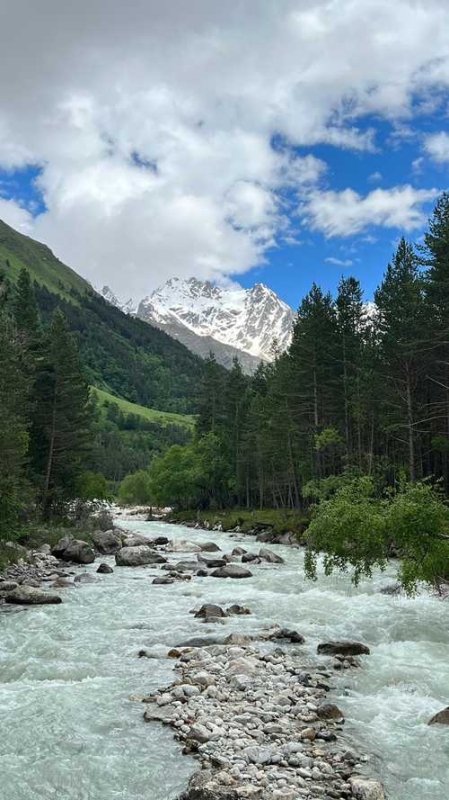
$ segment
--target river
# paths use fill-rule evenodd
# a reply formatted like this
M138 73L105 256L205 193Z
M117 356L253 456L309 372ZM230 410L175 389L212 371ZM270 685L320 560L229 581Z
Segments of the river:
M441 726L427 727L428 718L449 704L449 604L423 593L415 599L382 595L378 590L392 581L394 567L354 589L346 576L321 577L314 583L303 580L303 551L276 545L287 564L251 566L254 578L238 581L196 577L192 584L152 585L150 575L157 572L151 568L117 568L113 574L96 576L97 582L62 591L63 605L9 610L0 612L0 796L6 800L173 800L184 786L195 765L181 753L168 728L142 723L142 705L129 699L131 694L144 694L171 682L173 662L164 658L168 648L193 635L256 632L264 625L276 623L299 630L306 638L305 657L313 659L318 642L338 638L353 638L369 644L373 654L363 659L363 668L337 674L333 698L346 714L345 736L357 749L375 755L373 764L386 787L389 800L447 800L449 793L449 729ZM250 538L195 531L178 526L127 520L119 523L135 532L193 540L215 540L225 552L240 543L252 550L257 544ZM239 603L251 607L252 616L228 619L226 626L206 626L188 612L202 602ZM144 646L161 658L137 658L137 652ZM98 561L86 570L95 573ZM112 557L100 559L113 564Z

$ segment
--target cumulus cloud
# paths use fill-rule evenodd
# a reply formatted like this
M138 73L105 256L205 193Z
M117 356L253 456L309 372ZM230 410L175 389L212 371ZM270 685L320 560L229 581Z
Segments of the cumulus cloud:
M443 131L438 133L432 134L427 136L424 142L424 146L427 153L434 161L441 164L449 162L449 134Z
M287 236L288 214L286 192L308 203L311 225L335 234L364 228L373 207L378 225L415 224L423 198L406 200L411 187L394 190L400 199L360 198L348 189L335 224L315 207L316 197L331 205L333 193L322 193L327 166L306 149L322 143L363 152L376 149L375 131L364 124L363 116L410 121L417 101L431 93L435 107L449 83L449 52L447 42L447 10L445 0L342 0L335 4L324 0L261 0L255 13L253 0L241 0L232 11L220 0L136 0L130 6L114 0L83 0L62 6L58 0L18 0L13 4L5 2L0 17L0 57L4 76L0 114L0 166L11 170L31 164L42 166L39 184L47 210L32 222L33 235L49 243L65 261L96 283L108 282L123 295L142 294L171 275L207 277L236 275L263 261L266 251L280 235ZM28 226L31 222L19 205L7 205L8 217ZM10 31L21 31L19 45ZM378 210L384 199L389 210Z
M307 224L313 229L322 232L326 237L347 236L361 233L371 226L380 226L388 228L399 228L406 231L417 230L426 221L422 205L433 200L438 194L436 189L426 190L416 189L409 185L389 189L376 189L363 197L349 188L341 192L331 191L315 191L300 209L300 213Z
M325 257L325 262L333 265L342 267L344 268L352 266L354 262L350 259L342 259L335 257L327 257L326 259Z

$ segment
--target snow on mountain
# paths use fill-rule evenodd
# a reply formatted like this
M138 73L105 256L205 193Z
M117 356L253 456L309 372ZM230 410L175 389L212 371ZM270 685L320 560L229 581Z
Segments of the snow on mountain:
M105 300L112 305L120 309L125 313L132 315L136 315L137 307L135 303L132 298L129 299L125 302L121 302L110 288L106 285L100 290L97 289L98 293L102 295Z
M273 347L275 343L280 350L286 349L290 341L294 315L292 309L270 289L261 283L247 290L241 287L229 288L212 285L209 281L203 282L194 278L187 280L172 278L138 305L137 316L156 325L182 325L199 337L208 337L258 358L269 361L273 359Z

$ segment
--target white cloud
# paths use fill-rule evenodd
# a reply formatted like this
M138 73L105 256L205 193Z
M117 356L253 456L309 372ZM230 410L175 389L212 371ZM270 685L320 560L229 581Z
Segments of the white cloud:
M383 176L381 172L380 171L376 171L369 175L368 180L369 182L373 183L377 183L383 180Z
M354 262L350 259L342 259L335 257L327 257L326 259L325 257L325 262L333 265L342 267L344 268L352 266Z
M434 161L441 164L449 162L449 134L443 131L433 134L427 136L424 142L424 146L427 153Z
M312 229L320 231L328 238L336 236L348 236L361 233L371 226L379 226L389 228L399 228L405 231L411 231L419 228L426 221L422 208L424 204L434 199L438 193L436 189L426 190L415 189L410 184L386 190L378 188L363 197L349 188L340 192L330 191L317 191L312 193L307 201L300 208L300 213Z
M329 180L324 163L306 151L319 142L363 152L376 149L375 130L365 128L364 115L386 118L399 126L410 125L417 100L432 97L433 108L449 85L449 52L447 44L447 9L445 0L340 0L339 4L321 0L265 0L254 9L254 0L241 0L230 15L228 5L220 0L165 0L138 0L130 8L117 0L83 0L62 6L59 0L19 0L7 6L8 24L0 27L0 62L4 76L0 114L0 167L15 168L32 163L43 166L39 183L49 210L35 221L32 234L48 242L64 260L96 283L108 282L122 294L143 294L170 275L213 277L240 273L262 261L267 247L286 230L286 193L297 193L304 202L311 191L310 208L324 179ZM328 230L366 227L359 217L367 199L359 198L357 222L321 223ZM419 217L419 200L404 214L408 225ZM376 216L388 224L405 217L391 211ZM18 214L24 225L23 212L8 205L8 215ZM20 30L20 48L10 32Z
M33 228L33 219L30 213L13 200L10 200L0 197L0 220L2 220L12 227L25 234L31 233Z

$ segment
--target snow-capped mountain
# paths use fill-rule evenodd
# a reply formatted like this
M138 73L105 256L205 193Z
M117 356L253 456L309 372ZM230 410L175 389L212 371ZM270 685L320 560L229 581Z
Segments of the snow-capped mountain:
M137 311L137 306L131 298L125 302L121 302L110 288L110 287L106 285L100 290L97 289L98 293L102 295L105 300L112 305L121 309L125 313L135 316Z
M108 286L103 287L101 293L108 302L137 317L163 330L203 357L207 357L210 351L214 351L217 361L230 368L233 358L237 355L245 372L253 372L261 360L270 361L274 358L274 345L283 352L290 343L294 315L292 309L264 284L258 284L247 290L241 287L221 287L193 278L187 280L172 278L137 304L130 300L122 304Z
M285 350L290 341L293 318L293 310L285 303L269 288L262 284L257 284L249 290L239 287L228 288L212 285L209 281L203 282L194 278L187 280L172 278L138 305L137 316L155 324L164 325L176 323L184 326L193 333L202 337L210 337L217 341L249 354L258 359L269 361L273 359L273 347L276 342L280 350Z

